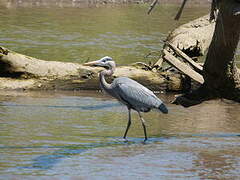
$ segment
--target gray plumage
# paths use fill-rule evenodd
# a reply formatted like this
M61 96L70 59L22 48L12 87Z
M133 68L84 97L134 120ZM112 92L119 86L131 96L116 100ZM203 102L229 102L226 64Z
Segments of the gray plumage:
M87 63L84 64L87 65L92 65L105 67L107 69L100 72L100 85L103 90L107 93L114 97L123 104L127 106L129 115L128 124L125 132L123 138L126 139L126 136L129 128L131 124L131 109L135 110L138 112L144 131L145 138L144 141L148 140L147 139L147 135L146 131L145 122L141 114L141 112L148 112L152 109L157 109L164 113L168 113L168 109L167 108L163 103L153 92L137 82L129 78L125 77L121 77L114 79L114 81L110 84L106 82L105 77L105 75L110 76L114 73L115 69L116 66L114 61L110 57L106 56L99 60Z
M121 102L130 108L141 112L148 112L153 108L159 109L157 108L163 103L159 98L158 99L154 93L142 85L135 81L126 77L120 77L115 79L111 85L111 89L113 90L113 94L111 94Z

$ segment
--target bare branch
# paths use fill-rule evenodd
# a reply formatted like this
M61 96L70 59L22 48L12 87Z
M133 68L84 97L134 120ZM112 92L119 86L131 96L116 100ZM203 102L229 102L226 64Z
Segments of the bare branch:
M175 20L179 20L179 19L181 15L185 5L187 1L188 0L184 0L182 3L182 4L177 14L174 19Z
M154 0L150 6L148 11L147 14L149 15L154 8L158 2L158 0Z
M217 0L212 0L211 9L209 22L210 20L210 22L216 19L217 4Z
M194 61L182 51L174 45L172 43L168 42L165 43L176 53L191 65L194 69L195 70L199 73L203 70L203 67L199 65L199 64Z

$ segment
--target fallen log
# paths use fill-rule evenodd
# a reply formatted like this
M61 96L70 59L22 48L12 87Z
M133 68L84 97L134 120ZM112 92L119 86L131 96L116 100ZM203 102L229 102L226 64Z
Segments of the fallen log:
M84 66L80 64L67 62L49 61L41 60L28 56L11 51L3 47L0 47L0 89L14 89L47 90L99 90L99 82L98 73L103 69L101 68ZM150 89L156 91L166 90L169 91L176 91L181 90L181 76L178 74L155 71L153 71L141 64L136 64L134 65L117 67L116 71L113 76L113 78L121 76L126 76L131 78L139 82ZM110 82L113 79L109 79Z
M155 63L153 67L157 69L162 65L163 61L167 61L166 62L171 65L167 67L163 70L167 71L171 70L175 68L176 70L190 78L186 78L182 86L187 87L186 92L193 88L197 87L204 82L203 80L202 73L203 67L198 63L192 60L192 57L197 58L204 55L208 48L210 44L212 38L215 25L215 22L209 20L209 14L202 17L180 26L176 29L171 32L167 38L162 51L163 53L162 57ZM179 61L178 59L182 59L184 61ZM192 84L191 79L194 79L193 83ZM182 63L186 61L186 64ZM167 56L166 53L163 52L167 52Z
M168 51L164 50L163 49L164 55L163 57L165 61L166 61L180 71L194 80L201 84L203 84L204 80L202 76L203 75L201 75L192 69L187 65L179 60L170 53Z
M198 57L203 56L206 52L210 44L213 35L215 24L215 22L209 20L209 15L205 15L205 16L199 18L182 25L175 29L170 33L166 39L166 42L162 48L168 50L169 48L168 44L170 43L171 44L176 47L190 57ZM162 63L162 58L160 58L155 64L156 68L158 65Z
M199 65L199 64L194 61L188 56L178 48L172 44L168 42L165 43L175 52L175 53L181 57L194 68L197 72L201 72L203 69L203 67Z

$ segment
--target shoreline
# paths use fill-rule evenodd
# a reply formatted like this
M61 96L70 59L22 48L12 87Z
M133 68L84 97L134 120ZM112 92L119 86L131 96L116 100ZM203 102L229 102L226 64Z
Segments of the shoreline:
M25 7L58 7L63 8L67 7L82 8L94 7L115 6L119 5L136 4L149 4L154 0L14 0L10 1L6 0L0 0L0 7L10 8ZM186 6L205 6L210 4L209 0L192 0L188 2L187 2ZM181 4L183 0L159 0L159 5L164 4Z

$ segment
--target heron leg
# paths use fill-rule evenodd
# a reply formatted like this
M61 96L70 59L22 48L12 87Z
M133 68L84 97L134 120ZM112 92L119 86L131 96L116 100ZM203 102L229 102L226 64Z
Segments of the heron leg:
M138 112L140 119L141 120L144 132L144 137L145 135L144 142L147 141L148 137L147 139L147 134L146 130L145 121L142 116L140 112Z
M131 110L132 109L128 108L128 122L127 127L124 134L123 138L126 140L126 137L129 129L131 125Z

